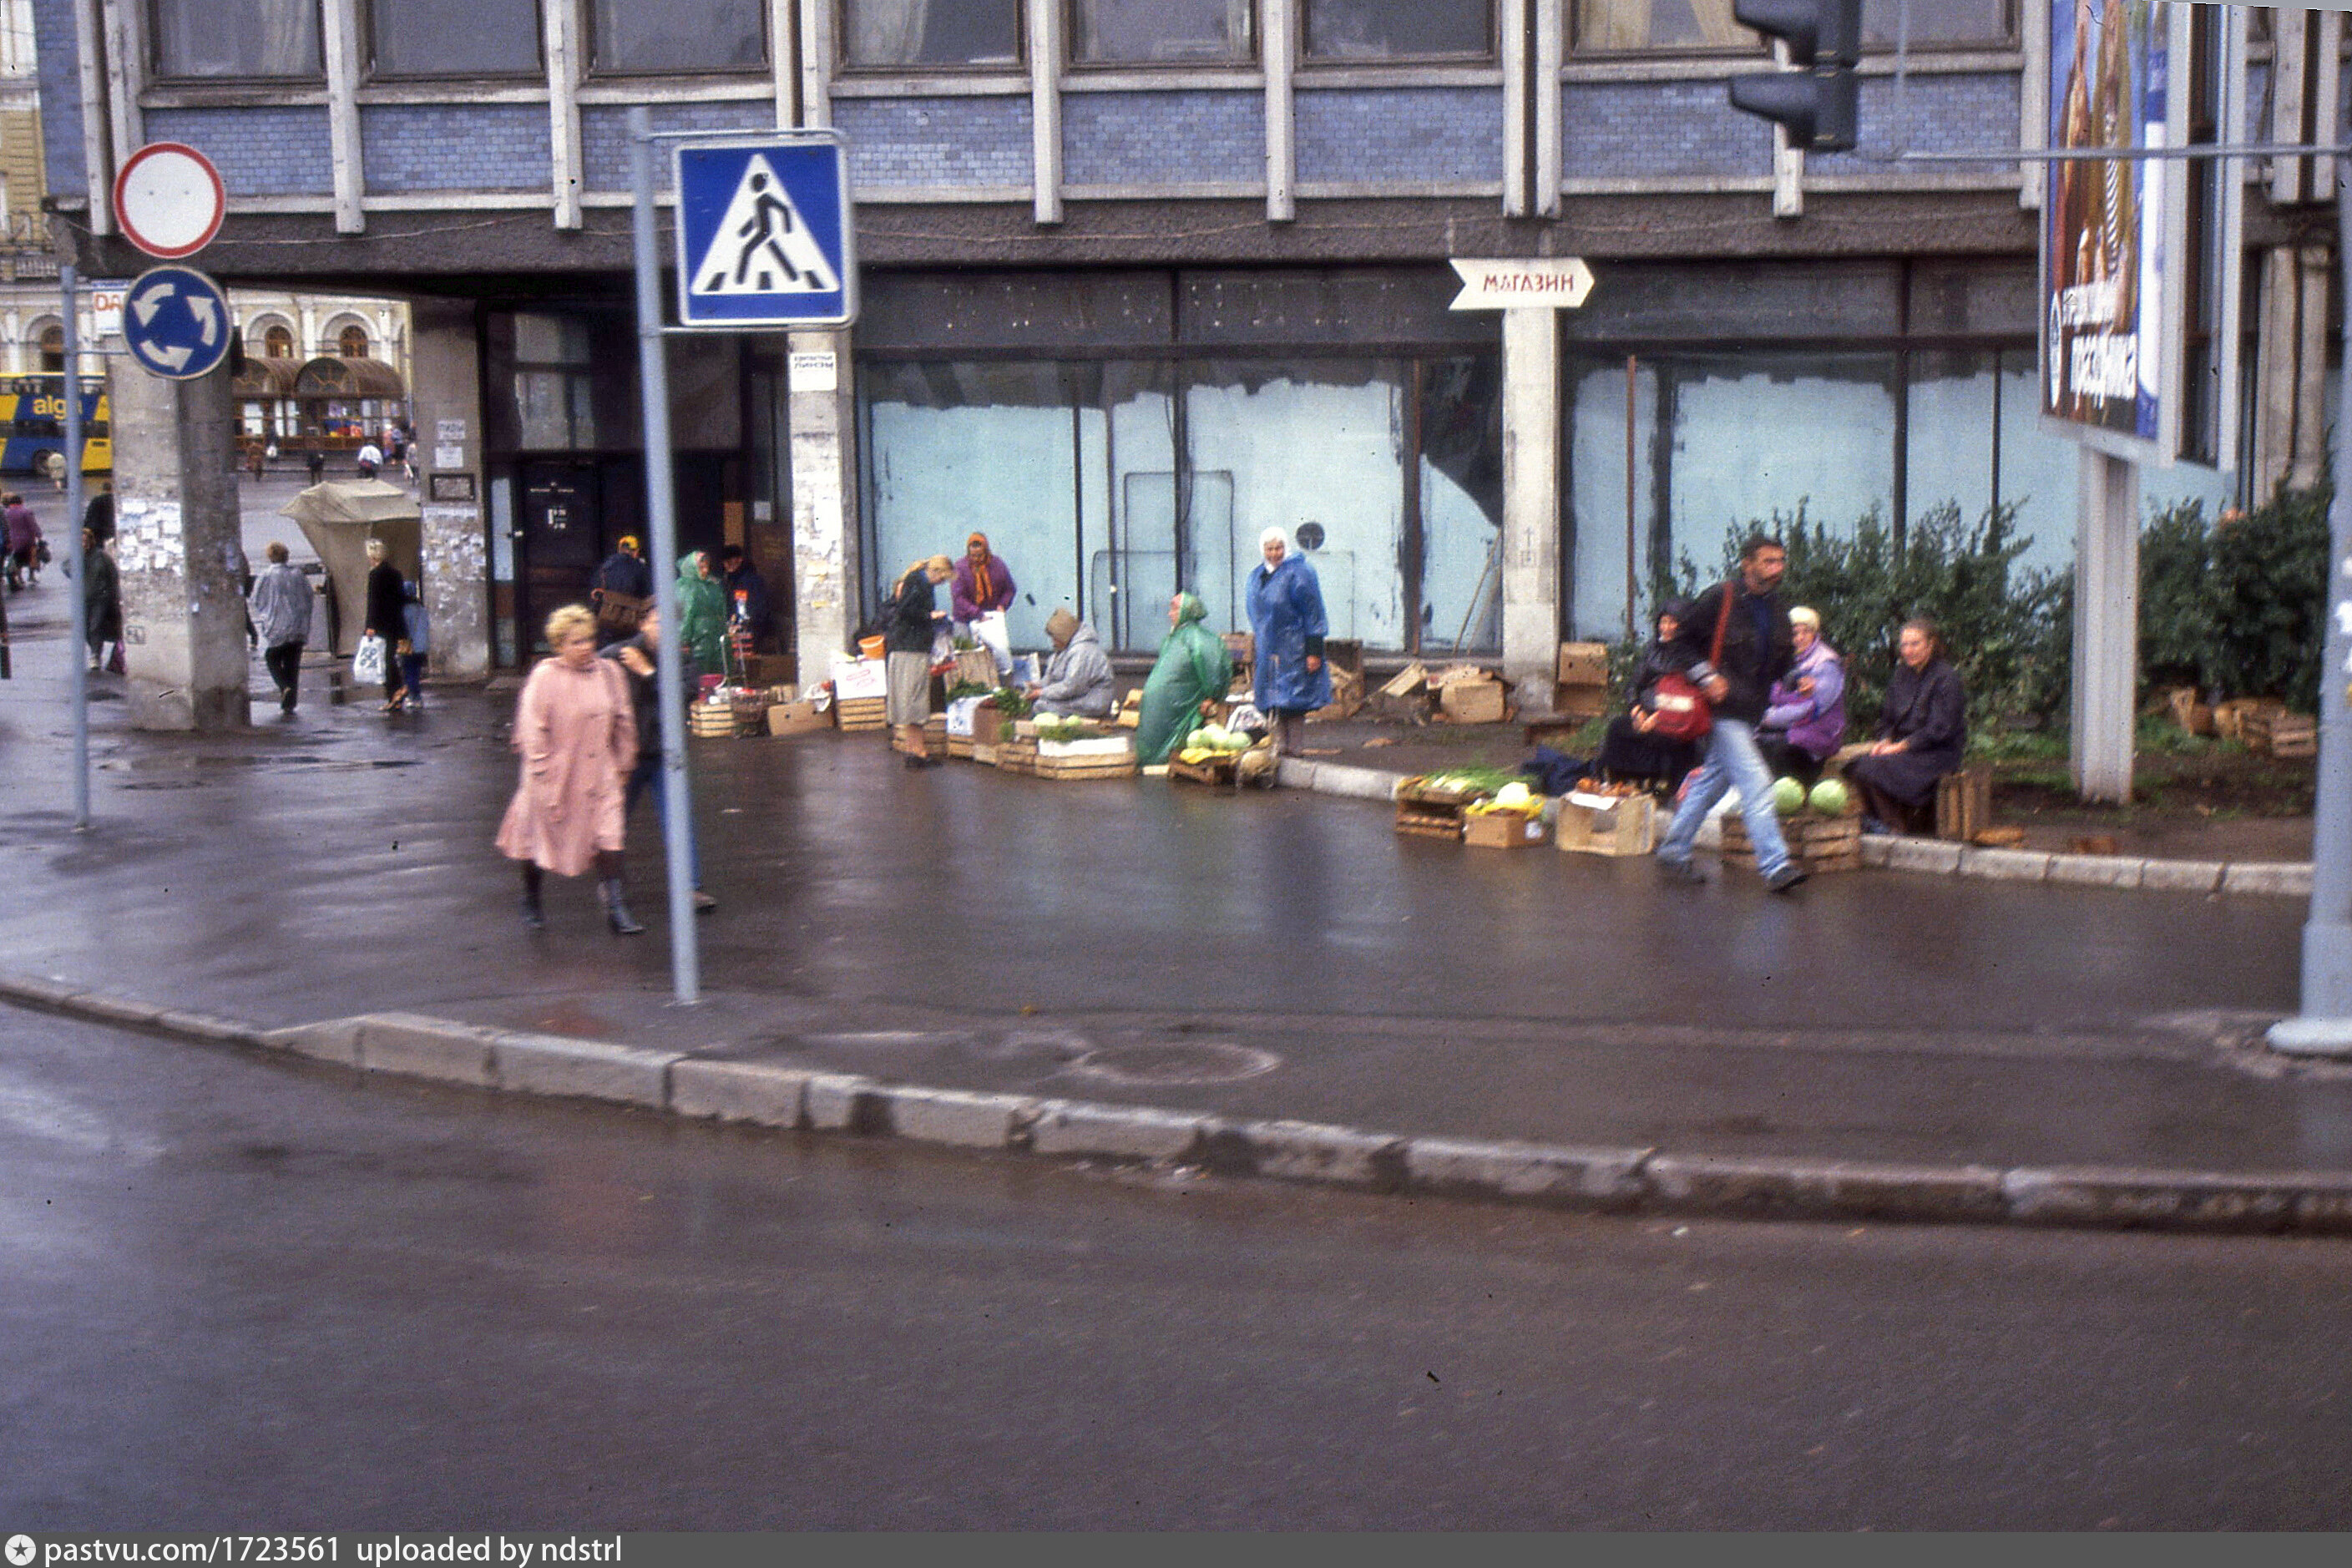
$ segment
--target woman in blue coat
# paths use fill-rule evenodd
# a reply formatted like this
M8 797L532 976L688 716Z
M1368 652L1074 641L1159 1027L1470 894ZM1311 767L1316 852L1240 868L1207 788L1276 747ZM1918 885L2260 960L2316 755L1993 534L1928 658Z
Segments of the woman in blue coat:
M1264 563L1253 570L1247 585L1247 611L1255 639L1254 703L1277 723L1276 750L1294 753L1302 748L1304 715L1331 703L1331 680L1323 657L1328 626L1318 575L1302 557L1290 554L1284 531L1270 527L1260 536Z

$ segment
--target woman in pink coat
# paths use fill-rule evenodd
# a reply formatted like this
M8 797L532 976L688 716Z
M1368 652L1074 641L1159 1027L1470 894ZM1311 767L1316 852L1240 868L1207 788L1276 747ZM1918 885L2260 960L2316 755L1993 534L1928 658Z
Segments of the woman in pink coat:
M624 900L622 856L625 788L636 752L636 721L625 677L614 662L596 658L594 616L583 606L567 605L550 616L545 635L556 653L535 667L520 696L511 742L522 758L520 783L495 839L501 853L520 863L524 923L534 931L545 926L541 899L542 871L573 877L595 869L607 921L615 934L635 936L646 929L633 918Z

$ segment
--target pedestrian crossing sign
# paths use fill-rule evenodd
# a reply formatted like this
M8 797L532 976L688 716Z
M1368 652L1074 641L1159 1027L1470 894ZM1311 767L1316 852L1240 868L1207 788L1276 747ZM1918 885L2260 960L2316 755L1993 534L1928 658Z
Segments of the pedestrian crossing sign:
M845 142L836 132L802 131L676 145L674 154L680 326L713 330L850 324L856 315L854 222L847 180Z

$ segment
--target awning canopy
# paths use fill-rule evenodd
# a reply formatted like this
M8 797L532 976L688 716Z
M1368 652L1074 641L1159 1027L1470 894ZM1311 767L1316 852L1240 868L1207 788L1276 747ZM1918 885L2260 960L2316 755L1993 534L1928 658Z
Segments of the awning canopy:
M245 361L245 368L233 381L233 395L241 399L284 398L295 396L298 377L302 368L301 362L289 358L247 355Z
M301 365L292 391L299 396L328 395L373 399L404 399L405 384L397 371L384 363L367 357L320 356Z

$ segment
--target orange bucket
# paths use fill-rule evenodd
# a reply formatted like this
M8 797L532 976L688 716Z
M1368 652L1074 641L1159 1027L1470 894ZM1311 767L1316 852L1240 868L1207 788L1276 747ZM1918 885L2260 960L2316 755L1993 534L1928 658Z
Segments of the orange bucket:
M879 659L885 657L886 638L877 636L859 638L858 646L861 658L871 659Z

